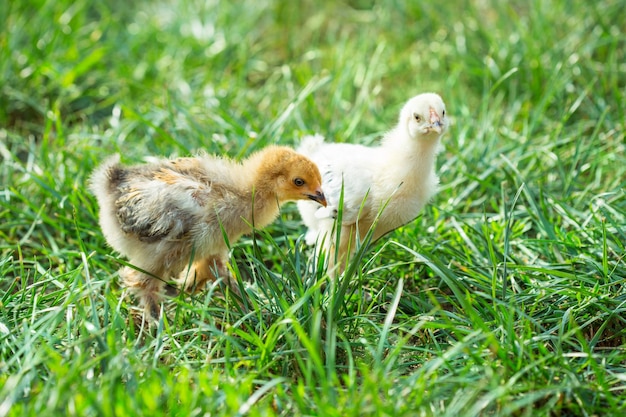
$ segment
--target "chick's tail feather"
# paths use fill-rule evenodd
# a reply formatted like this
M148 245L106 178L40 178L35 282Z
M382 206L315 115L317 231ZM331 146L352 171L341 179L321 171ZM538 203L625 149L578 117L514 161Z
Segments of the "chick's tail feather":
M90 179L89 184L90 188L99 200L103 192L114 193L119 184L123 181L125 176L124 171L120 165L120 154L115 154L104 161L93 173Z
M315 153L324 143L324 137L320 134L316 134L314 135L307 135L303 137L297 149L298 152L307 155L311 155Z

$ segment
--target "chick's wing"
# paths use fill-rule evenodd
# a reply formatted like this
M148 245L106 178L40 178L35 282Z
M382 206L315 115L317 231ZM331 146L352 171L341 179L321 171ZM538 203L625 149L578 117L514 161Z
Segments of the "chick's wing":
M357 221L362 209L368 210L368 205L362 207L373 183L375 174L372 168L372 161L377 156L368 148L360 145L342 144L326 144L315 157L322 175L324 192L328 202L328 208L319 210L338 210L342 192L343 196L342 223L353 223Z
M164 239L181 239L188 233L195 223L202 206L206 204L212 186L208 180L186 172L181 172L171 167L161 167L146 173L138 173L128 172L126 176L127 180L121 183L118 188L118 196L115 202L116 215L122 229L125 233L134 235L140 240L146 242L154 242Z

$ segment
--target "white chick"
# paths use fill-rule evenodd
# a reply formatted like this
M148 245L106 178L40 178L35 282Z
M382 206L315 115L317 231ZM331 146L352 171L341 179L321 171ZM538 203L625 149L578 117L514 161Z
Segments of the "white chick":
M312 159L318 166L322 174L322 185L328 204L324 208L303 200L297 203L303 221L307 227L306 240L308 244L316 243L326 252L330 271L334 269L334 274L341 273L357 247L357 236L360 244L377 220L372 236L372 242L389 232L415 219L420 211L436 192L439 180L435 172L435 161L440 145L440 139L449 126L444 103L439 95L432 93L424 93L411 98L402 108L397 126L385 135L380 145L371 147L356 144L328 143L319 135L305 137L297 150ZM338 212L343 187L343 204L340 227L334 224ZM335 248L337 232L340 232L339 246Z
M201 288L207 282L223 276L227 281L230 276L226 265L228 260L228 242L232 244L242 235L252 231L252 227L261 228L272 222L279 213L279 208L284 202L305 199L325 205L326 201L321 189L321 177L318 168L307 158L287 147L270 146L254 154L241 163L219 157L204 155L196 157L157 160L151 163L128 167L120 165L118 156L113 157L103 163L92 175L90 187L97 198L100 208L100 225L107 242L116 250L127 257L132 267L124 267L119 271L123 284L130 289L153 318L158 318L160 301L166 280L175 279L186 289Z

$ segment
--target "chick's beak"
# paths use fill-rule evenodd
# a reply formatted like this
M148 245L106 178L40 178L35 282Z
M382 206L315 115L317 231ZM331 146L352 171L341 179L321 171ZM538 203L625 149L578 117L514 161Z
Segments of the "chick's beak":
M441 133L442 127L443 126L441 122L441 120L435 109L434 110L431 106L430 111L430 117L431 129L437 132L437 133Z
M314 194L306 194L307 197L312 200L317 202L325 207L327 206L327 202L325 197L321 189L318 188L315 192Z

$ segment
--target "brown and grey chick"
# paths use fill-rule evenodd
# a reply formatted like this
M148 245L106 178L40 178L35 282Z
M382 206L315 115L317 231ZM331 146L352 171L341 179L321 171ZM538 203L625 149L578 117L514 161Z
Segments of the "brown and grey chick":
M97 198L100 208L99 223L108 244L127 258L133 267L124 267L119 271L123 282L153 317L158 317L159 305L166 281L174 279L185 289L202 288L206 282L222 277L228 280L230 275L227 268L229 246L244 234L267 226L278 216L280 206L288 201L311 200L326 206L326 201L321 188L321 175L316 165L307 158L288 147L268 146L240 163L226 158L206 155L174 159L162 159L155 162L126 167L120 164L118 155L110 158L94 171L90 183L90 189Z

